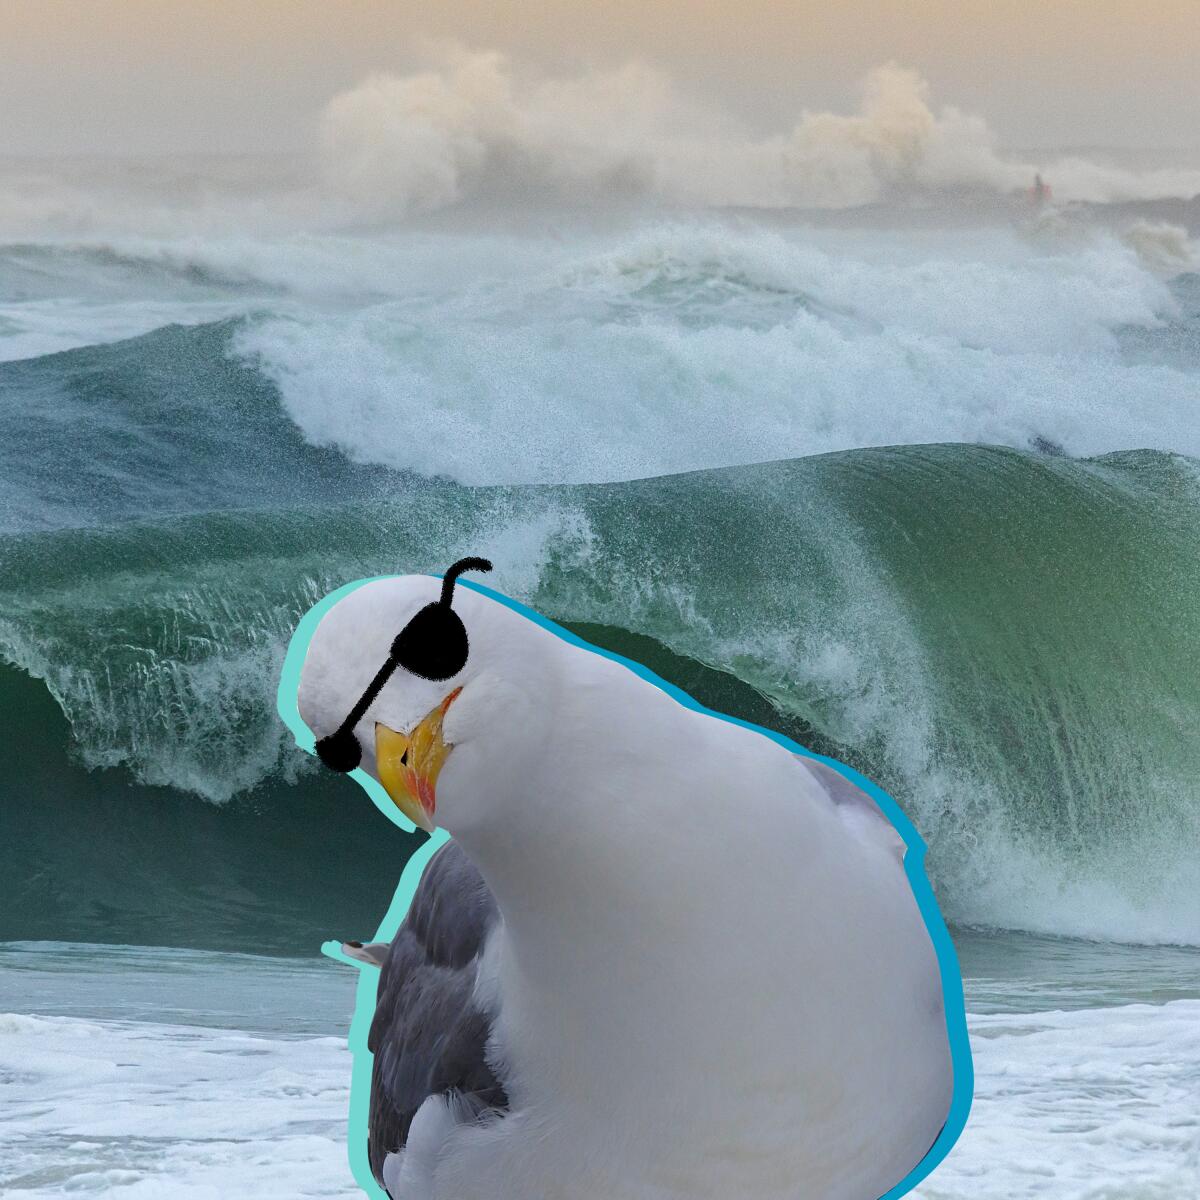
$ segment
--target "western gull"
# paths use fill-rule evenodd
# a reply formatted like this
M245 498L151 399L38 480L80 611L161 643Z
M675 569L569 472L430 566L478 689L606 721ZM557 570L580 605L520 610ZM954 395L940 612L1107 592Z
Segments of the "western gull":
M876 1200L915 1171L947 1122L955 1080L939 959L904 867L905 841L871 798L838 771L753 728L687 704L622 661L562 636L487 589L453 585L460 570L489 566L471 559L446 574L375 579L346 594L323 615L306 649L297 706L327 764L344 771L360 765L417 826L453 837L431 858L392 944L348 944L350 954L381 966L369 1046L373 1054L368 1141L370 1170L395 1200Z

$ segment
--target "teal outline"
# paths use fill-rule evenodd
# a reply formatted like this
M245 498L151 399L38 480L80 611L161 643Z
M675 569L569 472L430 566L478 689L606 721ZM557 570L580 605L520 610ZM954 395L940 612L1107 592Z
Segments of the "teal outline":
M468 587L508 607L567 642L621 664L690 709L753 730L797 754L828 764L878 803L906 844L905 870L939 960L954 1081L950 1110L942 1131L922 1160L878 1200L898 1200L923 1181L950 1152L966 1125L973 1099L974 1073L967 1027L962 977L957 954L923 867L927 846L900 806L876 784L843 763L806 749L780 733L710 709L633 660L595 646L519 602L474 581L459 578L457 587ZM359 969L355 1010L347 1040L353 1056L349 1128L364 1135L348 1138L349 1163L356 1182L372 1200L389 1200L370 1172L366 1144L372 1063L366 1040L376 1005L377 968L346 956L336 941L323 944L322 953L336 961ZM302 721L297 705L300 675L308 647L319 621L334 604L361 586L394 576L378 576L351 582L328 595L304 615L289 642L277 694L278 711L302 750L315 755L313 732ZM435 851L450 838L440 828L407 860L393 899L372 940L390 941L408 909L423 870ZM401 814L378 783L359 768L350 774L387 818L409 833L416 826Z

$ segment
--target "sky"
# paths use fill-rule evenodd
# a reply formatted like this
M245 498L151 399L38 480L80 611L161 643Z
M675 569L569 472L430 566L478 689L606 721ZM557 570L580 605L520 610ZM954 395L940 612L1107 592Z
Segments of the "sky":
M420 63L422 39L452 39L472 50L500 50L521 69L561 77L636 61L659 68L683 94L731 115L755 133L788 129L805 109L853 110L862 79L871 69L894 59L927 79L935 105L951 104L984 117L1003 147L1097 146L1195 149L1200 140L1200 0L778 0L539 0L448 0L419 4L397 0L0 0L0 154L291 152L308 148L325 105L375 72L405 73Z

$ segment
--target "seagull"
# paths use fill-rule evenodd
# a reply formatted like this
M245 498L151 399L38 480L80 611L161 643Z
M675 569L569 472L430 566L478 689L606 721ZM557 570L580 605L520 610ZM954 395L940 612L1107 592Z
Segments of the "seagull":
M872 798L834 768L746 725L685 703L630 665L556 632L495 592L454 582L463 571L490 569L485 560L468 558L437 578L412 575L369 581L346 594L319 620L299 677L298 708L326 765L345 772L360 766L416 826L451 836L426 867L403 922L389 943L347 944L348 953L381 967L369 1046L373 1059L367 1144L371 1172L394 1200L877 1200L918 1166L947 1122L954 1082L940 963L904 867L905 841Z

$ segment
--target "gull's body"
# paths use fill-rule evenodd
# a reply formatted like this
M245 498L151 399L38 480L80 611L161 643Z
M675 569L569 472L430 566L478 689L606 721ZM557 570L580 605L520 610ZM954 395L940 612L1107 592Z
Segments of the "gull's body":
M377 773L369 738L374 723L406 730L457 685L463 692L445 712L445 741L452 747L437 783L437 813L458 845L434 858L383 970L374 1039L373 1163L397 1200L875 1200L916 1166L946 1121L953 1084L939 963L903 867L904 842L875 805L834 770L798 756L756 731L686 707L624 665L563 640L485 595L461 590L454 603L471 635L471 657L459 680L389 682L361 724L365 769ZM367 585L332 609L314 637L301 687L301 711L318 734L328 731L399 625L435 592L436 581L412 577ZM325 628L344 605L340 627Z

